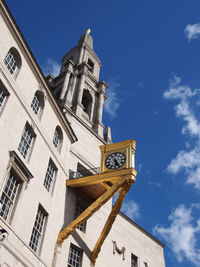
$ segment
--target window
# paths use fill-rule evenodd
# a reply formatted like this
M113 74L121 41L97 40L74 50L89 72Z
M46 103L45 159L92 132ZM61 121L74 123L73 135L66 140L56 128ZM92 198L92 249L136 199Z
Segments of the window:
M68 267L81 267L82 257L82 250L72 244L71 243L70 247L68 259Z
M60 151L61 149L63 137L62 131L60 127L58 126L57 126L54 132L53 139L53 145Z
M17 50L13 47L8 51L8 52L5 57L4 59L4 63L9 71L10 73L10 74L14 75L18 73L16 72L20 69L21 65L21 58Z
M38 91L37 91L34 96L32 101L31 106L32 109L36 115L40 115L42 110L44 107L44 96L42 92Z
M46 173L44 181L44 184L43 184L48 191L50 191L51 187L52 189L53 181L54 181L57 169L55 165L51 159L50 158Z
M89 117L91 113L92 103L92 98L88 90L84 89L83 94L82 100L83 110Z
M88 59L88 64L90 68L90 70L93 74L94 68L94 64L92 60L90 59Z
M31 126L27 123L26 123L25 127L22 133L21 139L19 144L18 149L21 154L24 158L27 158L30 152L33 142L33 140L35 137L36 136Z
M131 254L131 267L138 267L138 258L133 254Z
M75 219L84 211L92 204L94 200L85 193L80 189L77 189L73 192L75 192L76 199L75 204L74 215L74 219ZM76 228L83 232L87 231L86 230L86 220L85 222L81 224Z
M3 108L5 104L6 100L9 95L8 91L7 90L1 81L0 79L0 113Z
M0 200L0 216L7 220L9 216L10 216L14 206L21 182L21 181L15 173L14 173L12 169L9 174L3 190Z
M10 219L10 218L13 213L14 208L16 205L17 199L19 198L19 194L22 188L23 183L26 187L28 183L33 176L29 171L27 168L20 159L18 155L17 155L15 151L11 151L9 152L10 158L9 163L7 168L8 170L7 178L0 197L0 216L4 218L6 220Z
M77 196L75 209L74 218L75 219L90 205L87 205L87 202L86 204L84 200ZM86 230L86 222L82 223L84 224L81 224L76 228L83 232L87 231Z
M32 249L34 252L39 253L39 251L41 247L42 239L43 239L44 231L47 219L47 214L44 210L41 205L39 205L36 217L33 228L29 245Z

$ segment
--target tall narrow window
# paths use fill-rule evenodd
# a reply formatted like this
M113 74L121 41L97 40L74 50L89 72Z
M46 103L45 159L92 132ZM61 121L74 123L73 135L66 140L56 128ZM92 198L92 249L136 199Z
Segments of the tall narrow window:
M87 194L82 191L78 189L77 189L73 192L75 192L76 198L74 214L74 219L75 219L84 211L93 203L93 199L87 195ZM81 224L76 228L83 232L86 232L86 222L87 224L86 220L85 222ZM86 176L83 171L82 175L85 176ZM77 165L80 166L82 165Z
M90 59L88 59L88 64L90 68L90 70L93 74L94 68L94 64L92 60Z
M40 115L42 110L44 107L44 96L42 92L38 91L37 91L34 96L32 100L31 107L35 114L39 116Z
M131 267L138 267L138 258L133 254L131 254Z
M83 110L88 116L89 117L90 117L92 105L92 99L91 95L88 90L84 89L83 94L82 100Z
M82 250L72 244L71 243L68 257L68 267L81 267L82 259Z
M0 79L0 112L1 112L5 104L6 100L9 95L8 91L7 90L1 81Z
M9 218L12 212L16 199L19 189L20 185L22 182L16 174L11 170L9 174L6 182L2 193L0 199L0 216L4 218L6 220Z
M58 126L57 126L54 132L53 139L53 144L58 150L59 152L61 149L63 137L62 131L60 127Z
M35 138L35 134L31 126L27 123L26 123L25 127L22 133L21 139L19 144L18 149L21 154L24 158L27 158L29 154L33 143L33 139Z
M17 51L13 46L8 52L5 57L4 59L4 63L11 74L14 75L18 73L16 72L20 69L21 65L21 58L18 51Z
M44 210L41 205L39 205L36 217L33 228L29 245L33 250L34 252L39 253L39 249L40 250L43 237L44 233L44 230L48 214L47 216L47 214Z
M53 185L53 184L55 177L57 169L55 165L51 159L50 158L46 173L44 181L44 184L43 184L48 191L50 191Z
M75 210L74 217L75 219L89 206L88 203L87 203L81 199L81 198L77 196ZM86 222L82 223L84 224L81 224L76 228L83 232L87 231L86 230Z

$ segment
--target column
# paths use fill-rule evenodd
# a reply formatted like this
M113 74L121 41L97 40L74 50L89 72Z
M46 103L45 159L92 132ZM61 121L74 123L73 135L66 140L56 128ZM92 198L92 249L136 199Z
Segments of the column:
M100 90L97 106L97 114L95 120L94 129L97 133L99 135L102 137L103 137L103 133L104 125L102 123L102 117L104 101L105 93L104 88L101 87L101 92Z
M81 75L80 82L79 81L78 95L76 101L78 104L81 104L83 92L85 79L86 72L84 70Z
M60 95L59 100L63 101L68 87L69 81L70 76L71 72L70 70L67 70L64 81L62 89Z
M97 120L100 124L102 121L102 116L104 101L104 91L102 90L99 94L98 104L97 115Z
M67 99L66 99L68 103L70 106L71 107L72 106L72 102L75 88L77 79L77 76L73 76L73 80L71 88L68 89L70 89L67 95Z
M84 86L86 73L86 70L83 69L83 71L81 75L78 88L77 87L78 91L77 98L75 100L75 105L73 107L73 111L77 114L75 115L82 116L83 108L82 103L81 105L82 99Z

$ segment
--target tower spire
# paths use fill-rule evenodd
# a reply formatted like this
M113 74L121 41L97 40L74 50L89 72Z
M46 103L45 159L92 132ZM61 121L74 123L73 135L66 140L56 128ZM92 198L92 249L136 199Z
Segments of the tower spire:
M93 49L93 39L90 34L91 30L89 27L85 32L80 38L76 47L73 48L63 57L61 71L59 76L57 79L58 88L53 89L60 92L59 97L59 101L65 107L69 108L91 128L99 135L103 138L103 133L104 127L102 123L102 117L104 101L106 98L106 88L109 86L103 81L99 81L99 76L101 65L100 61Z
M89 27L86 31L86 35L87 33L89 35L91 31L91 29Z

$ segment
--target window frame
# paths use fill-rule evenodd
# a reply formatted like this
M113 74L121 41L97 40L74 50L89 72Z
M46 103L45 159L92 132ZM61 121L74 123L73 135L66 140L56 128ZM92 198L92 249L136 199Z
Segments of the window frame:
M67 267L80 267L82 266L83 254L83 250L80 248L76 246L72 243L71 242L69 249L67 264ZM73 264L69 262L70 260L70 259L75 261L77 259L77 255L75 255L75 260L74 258L70 258L70 256L71 256L73 252L72 249L75 250L80 253L78 256L80 258L80 262L78 262L79 266L76 265L78 264L72 265ZM77 263L76 261L75 263Z
M37 116L40 120L44 109L44 93L39 90L37 90L34 95L31 102L31 106L30 104L32 110L36 116ZM36 101L40 104L36 104L40 107L39 108L37 107L36 106L34 102L34 100L36 97Z
M52 142L54 147L56 148L59 153L61 152L63 141L63 134L62 130L60 126L56 126L55 130L54 131Z
M29 243L29 247L33 250L32 251L38 255L42 254L41 253L43 243L46 229L48 218L48 214L41 204L39 203L37 211L34 222L33 226ZM41 220L37 221L36 221L39 215L39 212L42 213L43 217L42 225L40 225ZM39 237L34 236L35 231L36 232L39 233ZM37 242L35 243L31 241L36 239L37 237ZM41 229L41 230L38 228L39 226ZM33 236L33 239L32 238ZM34 244L31 244L32 243Z
M89 204L85 202L83 198L79 196L78 197L78 192L76 195L76 199L74 213L74 219L76 219L87 207L88 209ZM87 222L86 220L85 222L81 224L76 228L79 230L84 233L86 232L86 228Z
M5 176L4 179L3 185L1 190L0 199L1 201L4 191L8 184L8 180L11 174L15 175L17 181L18 179L18 188L16 189L16 193L14 198L13 201L12 208L10 205L8 213L6 219L2 216L0 216L2 218L9 223L11 223L17 206L19 201L19 199L21 196L22 191L26 189L31 178L32 180L33 176L31 173L21 160L15 151L9 151L9 153L10 159L7 167L7 171Z
M26 123L22 132L19 143L18 147L18 151L19 151L22 157L28 161L29 161L30 157L33 147L33 145L35 141L36 135L32 126L27 122ZM31 140L29 144L29 141L31 135ZM28 131L28 135L27 133ZM27 138L28 136L28 140Z
M9 92L1 80L0 78L0 115L3 111L7 101L10 94ZM4 95L4 96L1 95L5 94ZM2 103L1 101L2 98Z
M12 216L16 207L18 200L19 195L22 187L23 182L20 178L14 171L12 168L11 168L8 174L6 181L5 181L3 189L1 193L0 200L1 205L0 210L0 217L4 219L6 221L10 222Z
M11 47L6 54L3 60L4 64L6 67L6 68L10 74L11 75L15 78L17 77L21 68L22 62L21 57L18 51L15 47ZM15 66L14 71L13 69L13 61ZM12 62L12 64L9 63Z
M138 267L138 257L132 253L131 253L131 267ZM135 261L135 263L133 261ZM136 265L135 264L136 263ZM133 265L134 264L134 265Z
M49 192L53 192L53 187L54 189L57 173L57 171L58 169L51 158L50 157L46 171L44 180L43 185L46 189ZM53 175L51 178L49 174L50 173L49 170L49 166L51 166L53 170ZM50 179L50 183L49 181Z

